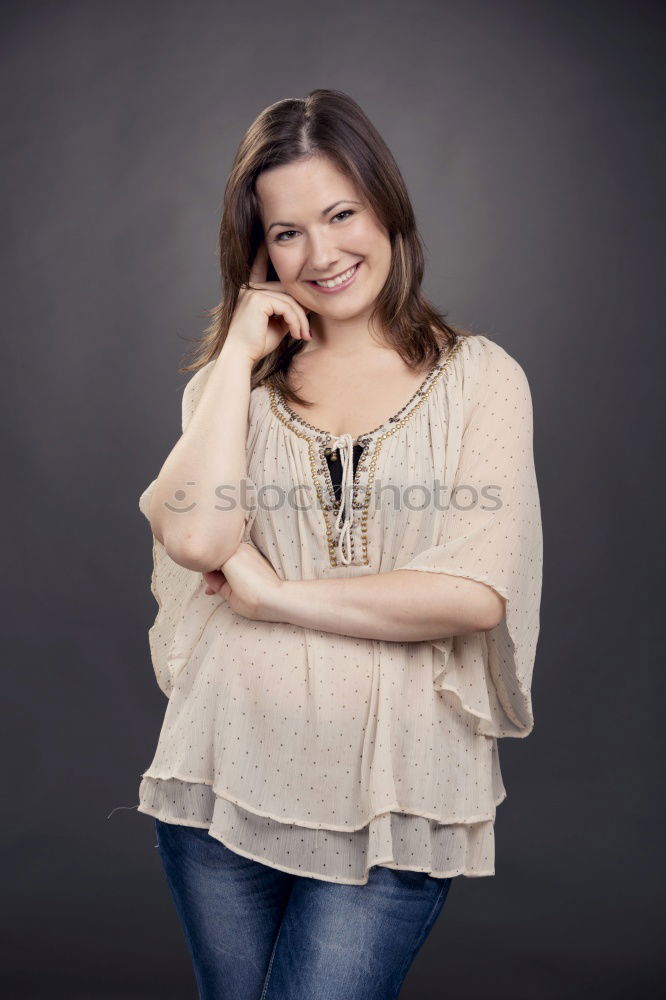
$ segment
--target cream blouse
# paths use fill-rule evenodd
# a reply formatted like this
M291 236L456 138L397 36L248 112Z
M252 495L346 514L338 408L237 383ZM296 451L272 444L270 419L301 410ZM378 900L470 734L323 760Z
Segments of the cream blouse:
M534 462L531 394L523 368L501 346L482 335L468 335L445 349L419 389L396 415L360 438L334 438L294 413L274 386L265 383L251 390L247 434L248 475L257 503L246 511L244 540L256 546L283 580L347 577L404 569L466 577L487 583L506 599L506 617L492 630L429 641L396 642L350 637L287 624L250 620L233 612L220 594L206 596L203 575L174 563L153 535L152 592L160 608L148 636L156 679L168 701L154 758L141 777L138 810L167 822L204 828L234 852L281 870L335 882L364 884L372 866L425 871L436 877L493 875L495 808L506 796L498 759L498 737L526 737L534 727L530 688L538 636L542 569L542 529ZM195 372L183 391L182 423L186 428L214 361ZM337 446L341 470L341 500L337 502L325 447ZM139 508L147 517L154 480L140 497ZM364 448L355 471L351 461L354 442Z

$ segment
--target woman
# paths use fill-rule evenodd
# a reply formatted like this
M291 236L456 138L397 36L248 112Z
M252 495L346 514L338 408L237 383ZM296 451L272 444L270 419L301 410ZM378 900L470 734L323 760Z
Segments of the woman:
M449 326L422 296L423 252L408 195L391 153L356 103L341 92L317 89L304 100L286 99L266 109L251 126L238 149L226 190L221 230L221 263L225 294L208 328L183 397L183 433L139 503L153 530L153 591L160 608L149 637L157 681L169 699L154 759L141 778L139 810L155 818L159 851L187 940L201 998L379 998L394 998L443 905L453 877L494 875L494 811L506 795L499 766L497 739L528 736L533 726L530 686L539 627L542 556L541 521L533 458L531 395L522 367L498 343Z

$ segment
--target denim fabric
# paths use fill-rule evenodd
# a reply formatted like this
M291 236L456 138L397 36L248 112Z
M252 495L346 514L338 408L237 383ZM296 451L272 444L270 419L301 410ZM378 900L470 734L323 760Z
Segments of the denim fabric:
M158 849L193 964L200 1000L395 1000L408 971L444 905L452 878L439 879L421 872L371 867L367 885L342 884L284 872L233 852L202 828L165 823L155 818Z

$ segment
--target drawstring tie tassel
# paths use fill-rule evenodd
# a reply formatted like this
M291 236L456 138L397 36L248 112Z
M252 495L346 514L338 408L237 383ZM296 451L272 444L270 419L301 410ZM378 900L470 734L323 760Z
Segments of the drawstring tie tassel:
M339 533L337 545L337 552L341 562L348 566L351 562L351 533L354 515L352 501L352 493L354 473L353 466L353 453L354 443L351 435L347 433L337 438L333 438L329 444L330 449L339 451L342 464L341 489L341 501L335 524L336 529Z

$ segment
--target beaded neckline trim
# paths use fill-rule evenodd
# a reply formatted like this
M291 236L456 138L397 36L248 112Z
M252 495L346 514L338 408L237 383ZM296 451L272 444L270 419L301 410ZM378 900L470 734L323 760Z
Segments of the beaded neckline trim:
M272 411L289 430L307 443L312 476L318 500L324 519L330 565L336 567L345 564L368 566L368 512L378 460L383 443L404 425L428 397L453 358L467 338L459 337L449 349L443 348L437 363L400 411L373 430L361 435L351 443L364 446L353 479L351 500L353 529L350 534L351 562L340 560L336 544L336 516L341 506L337 498L325 454L327 442L335 436L311 424L288 407L276 387L270 382L264 383L268 393ZM358 540L355 536L360 529L361 553L358 552ZM361 492L361 483L367 476L367 483ZM360 510L360 518L354 515Z
M440 351L439 358L433 368L428 372L419 386L400 410L378 426L352 439L354 444L364 445L368 439L401 420L410 406L427 392L431 382L435 381L448 362L449 358L456 352L463 338L458 337L452 347L444 346ZM293 421L303 428L314 434L318 438L327 440L336 438L337 436L309 422L288 405L280 389L271 383L267 383L272 402L277 403L289 417Z

